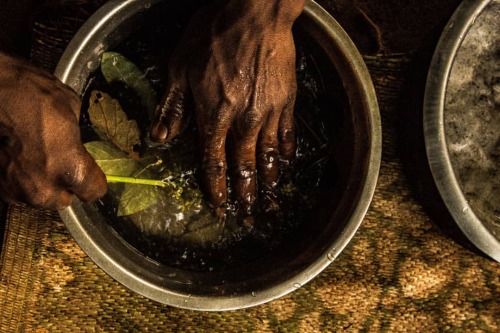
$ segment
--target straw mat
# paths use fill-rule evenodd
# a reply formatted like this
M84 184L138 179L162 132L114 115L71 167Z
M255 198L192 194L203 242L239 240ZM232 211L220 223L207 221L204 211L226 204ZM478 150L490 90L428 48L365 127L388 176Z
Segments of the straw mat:
M365 57L378 94L383 124L383 156L378 186L371 206L359 230L351 242L338 258L314 280L286 296L267 304L244 310L219 313L194 312L162 305L131 292L109 277L86 256L68 233L57 213L16 205L9 208L5 235L0 260L0 332L261 332L500 332L500 265L467 249L435 226L441 218L426 213L422 192L429 177L428 170L420 169L419 163L408 165L404 152L412 148L410 159L423 156L418 134L405 141L400 130L414 120L401 105L405 97L405 86L415 61L415 54L378 54ZM399 147L401 142L415 143L415 147ZM408 128L417 128L420 124L416 121Z

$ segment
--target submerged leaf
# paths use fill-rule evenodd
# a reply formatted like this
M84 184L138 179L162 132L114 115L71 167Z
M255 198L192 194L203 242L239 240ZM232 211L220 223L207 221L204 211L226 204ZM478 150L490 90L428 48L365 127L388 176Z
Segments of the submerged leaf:
M104 141L96 141L87 143L84 145L87 150L96 161L99 166L103 171L107 175L130 176L139 169L140 165L137 161L129 157L124 153L116 148L112 143Z
M131 215L141 211L149 207L154 204L160 200L162 196L162 192L158 188L151 186L140 185L134 184L125 184L123 192L121 193L119 203L117 215L122 216Z
M110 188L119 199L117 216L122 216L134 214L151 206L160 200L163 192L158 189L157 186L167 186L163 181L157 181L150 179L142 179L142 181L147 181L148 185L127 183L126 181L134 180L133 176L140 170L145 170L141 162L130 157L116 147L109 141L95 141L84 144L87 150L96 161L99 166L107 176L115 176L113 179L120 178L116 176L124 176L125 182L122 181L119 185L115 184L110 184ZM146 177L148 172L144 172Z
M101 66L101 71L108 83L111 84L118 82L124 84L135 92L140 98L142 107L147 111L150 118L152 118L158 101L157 93L149 81L137 66L124 56L116 52L106 52L102 55Z
M129 120L127 116L120 106L119 102L106 93L98 91L92 91L90 99L90 103L89 112L90 120L97 130L105 134L107 138L122 150L128 153L133 153L133 146L140 143L140 132L136 120Z

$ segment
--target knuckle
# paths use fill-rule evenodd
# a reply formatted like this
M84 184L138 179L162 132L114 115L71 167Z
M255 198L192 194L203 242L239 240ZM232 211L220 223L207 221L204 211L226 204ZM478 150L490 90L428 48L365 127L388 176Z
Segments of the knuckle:
M204 126L212 130L213 131L217 129L221 129L226 127L229 125L232 116L230 112L225 112L223 107L221 106L221 102L215 106L211 108L206 108L207 112L204 114L200 114L199 117ZM205 109L204 107L200 109Z
M250 109L246 111L245 111L242 116L239 123L239 126L242 131L250 131L258 129L261 127L264 121L264 117L262 113L255 109Z
M233 172L236 177L243 180L248 179L249 179L255 176L255 171L256 167L255 166L255 162L251 161L240 161L234 168Z
M173 118L182 118L184 113L184 109L185 95L179 89L174 87L170 89L170 91L165 95L160 112L160 118L163 120L168 117Z
M227 169L227 166L225 161L207 161L203 164L202 169L204 174L209 177L225 177Z
M271 148L260 151L257 155L257 163L262 166L271 166L275 163L279 161L280 156L278 150L274 148Z
M80 185L84 181L86 174L87 169L83 160L79 159L80 160L75 160L68 164L62 172L61 176L64 184L71 187Z
M49 208L57 201L56 198L55 191L50 188L44 188L36 190L31 194L26 194L23 201L32 206L37 207Z
M295 142L295 131L292 125L292 128L288 128L282 129L279 131L279 138L280 142Z

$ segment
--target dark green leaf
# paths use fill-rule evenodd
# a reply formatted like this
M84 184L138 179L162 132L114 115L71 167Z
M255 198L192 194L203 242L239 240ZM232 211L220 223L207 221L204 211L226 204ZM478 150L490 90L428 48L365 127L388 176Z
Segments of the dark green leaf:
M118 82L124 84L134 91L140 98L142 107L147 111L152 120L158 101L157 93L144 74L137 66L124 56L115 52L106 52L102 55L101 66L101 70L107 82L111 84Z

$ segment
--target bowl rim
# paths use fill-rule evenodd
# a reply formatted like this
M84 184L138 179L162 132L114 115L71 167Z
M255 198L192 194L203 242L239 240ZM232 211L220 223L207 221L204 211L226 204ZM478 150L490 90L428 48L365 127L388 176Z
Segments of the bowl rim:
M122 266L118 257L113 257L113 253L108 250L99 238L99 232L82 219L83 210L81 201L77 200L69 207L59 212L62 219L70 233L87 255L105 272L126 287L146 297L164 304L187 309L209 311L221 311L247 308L268 302L291 292L304 285L327 267L342 251L352 238L360 225L369 207L375 191L381 160L382 138L381 124L377 99L370 75L361 55L347 34L335 20L316 2L309 0L306 4L303 15L312 20L324 29L327 36L335 41L339 54L349 64L351 73L356 77L362 96L358 96L367 112L369 131L366 135L370 137L369 146L366 152L367 170L358 202L349 216L349 220L338 237L338 241L324 250L324 255L319 256L317 260L309 264L306 269L289 278L285 282L275 285L257 294L250 293L238 295L206 296L193 296L172 291L161 287ZM55 75L78 92L84 88L86 80L77 79L72 81L71 79L84 65L89 73L99 65L81 57L85 50L90 48L99 54L105 51L106 45L95 45L101 33L110 33L110 24L118 14L123 19L134 14L131 8L140 6L145 10L163 0L144 0L139 3L134 0L111 0L101 7L80 29L65 51L55 71Z
M444 124L445 101L448 82L455 59L465 37L477 18L493 0L467 0L462 2L451 17L440 38L432 58L427 77L424 96L423 109L423 126L426 151L429 165L438 190L448 210L459 227L468 239L480 250L494 260L500 262L500 241L490 232L476 215L464 196L454 172L447 146Z

